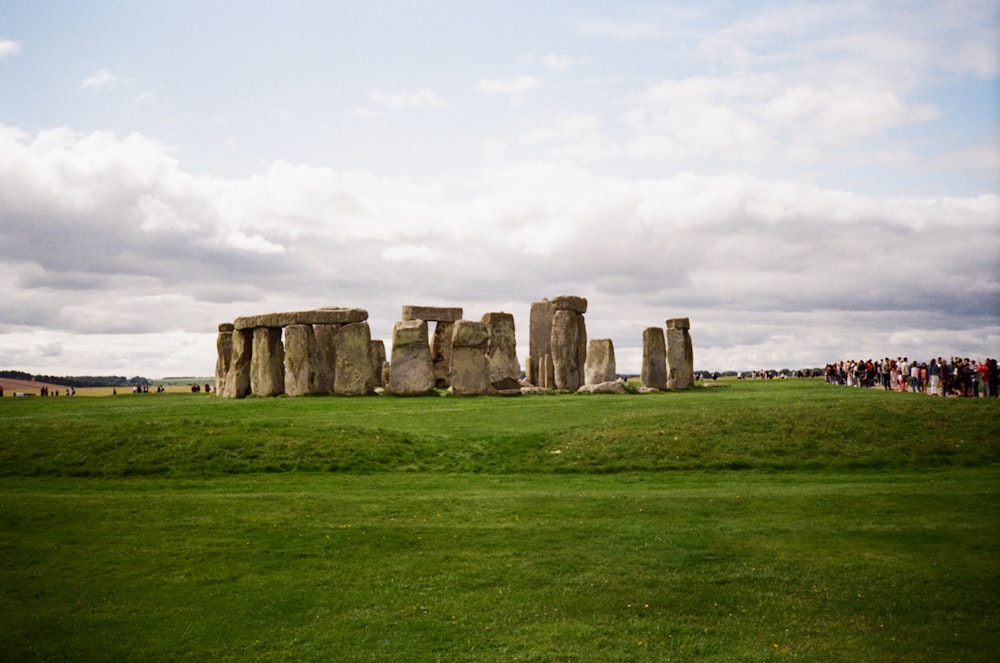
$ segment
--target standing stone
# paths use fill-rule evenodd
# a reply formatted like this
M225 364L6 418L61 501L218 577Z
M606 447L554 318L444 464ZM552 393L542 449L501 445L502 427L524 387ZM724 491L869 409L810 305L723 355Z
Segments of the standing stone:
M282 342L282 329L278 327L256 327L253 331L253 345L251 361L251 391L254 395L267 397L281 395L284 391L284 352Z
M215 394L218 396L224 396L226 379L231 365L234 327L233 323L223 323L218 326L217 347L217 359L215 371Z
M418 319L398 322L394 325L391 355L389 387L392 392L402 395L426 394L434 389L435 381L426 321Z
M537 360L528 355L525 361L525 382L531 385L540 386L541 382L539 377L537 368L538 364Z
M667 385L669 389L678 390L691 388L694 384L693 357L693 348L689 331L690 327L690 322L688 318L679 318L666 320L667 331L666 335L668 376Z
M335 348L334 392L339 395L352 396L365 395L372 390L371 336L368 322L355 322L342 325L336 337Z
M665 390L667 386L666 351L666 343L663 328L656 327L649 327L643 331L643 351L640 378L641 387L649 389Z
M529 378L529 382L538 386L544 386L545 373L539 368L543 357L551 354L550 343L551 328L554 311L550 301L544 299L540 302L535 302L531 304L529 323L529 351L531 366L526 372L534 375L537 382Z
M536 386L546 389L555 389L554 367L551 359L551 355L546 354L539 360L539 382Z
M223 394L224 398L244 398L251 393L251 366L253 339L253 329L244 329L242 330L234 330L231 337L232 341L232 353Z
M451 382L449 376L452 357L452 341L454 321L437 321L431 343L431 354L433 365L435 381L435 386L439 388L447 388Z
M594 339L589 342L585 366L585 385L596 385L616 380L616 364L613 344L611 339Z
M386 352L383 339L371 340L371 353L372 375L371 388L384 387L383 376L383 371L386 360Z
M318 376L318 393L326 394L334 392L336 357L336 339L342 324L315 324L313 327L317 354Z
M489 331L486 323L459 319L454 325L452 344L453 349L450 379L452 393L459 395L477 395L491 393L493 389L490 380L490 364L486 355L489 339Z
M492 312L484 314L482 321L486 326L488 337L486 354L489 364L490 381L493 387L498 390L512 390L519 389L520 367L516 351L516 339L514 318L512 314L501 312Z
M583 371L584 367L580 360L580 320L581 316L576 312L568 310L557 310L553 316L551 335L551 358L553 366L555 388L561 390L576 391L583 382Z
M578 313L576 320L577 322L577 364L580 368L579 369L581 377L581 384L584 378L588 344L585 318L582 313Z
M284 328L284 392L290 396L309 395L319 393L319 365L317 348L313 326L306 324L293 324Z

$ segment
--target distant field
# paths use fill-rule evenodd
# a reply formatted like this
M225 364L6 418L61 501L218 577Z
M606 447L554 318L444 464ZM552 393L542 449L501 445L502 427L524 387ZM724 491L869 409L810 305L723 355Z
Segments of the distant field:
M773 661L994 661L1000 650L1000 400L949 399L827 386L817 379L776 382L727 382L721 387L646 396L577 396L502 398L295 398L227 400L191 393L83 399L5 399L0 405L0 657L9 660L518 661Z
M5 396L10 396L14 393L28 393L38 396L42 387L49 387L51 397L58 391L60 396L65 396L69 388L63 385L59 385L42 382L7 378L0 378L0 385L3 389ZM118 394L131 394L131 387L77 387L75 395L88 397L97 396L113 396L116 390ZM189 383L174 382L176 383L165 383L164 387L168 393L190 393ZM214 379L206 382L214 387ZM202 387L207 383L203 381L199 383Z

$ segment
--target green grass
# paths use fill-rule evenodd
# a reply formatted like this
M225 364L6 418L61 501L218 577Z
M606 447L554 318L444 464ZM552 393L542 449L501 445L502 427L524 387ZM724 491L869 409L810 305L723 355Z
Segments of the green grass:
M189 395L86 399L8 399L0 407L0 660L521 661L737 661L804 660L993 661L1000 655L1000 473L997 466L999 401L949 400L795 383L730 383L729 387L655 396L511 398L318 398L230 401Z
M970 466L1000 462L1000 400L950 399L830 386L811 380L762 383L729 381L728 387L651 395L490 398L341 398L337 397L228 400L202 395L125 395L104 399L10 399L3 402L4 443L0 449L0 476L144 476L192 477L282 471L554 473L655 472L678 469L821 469Z

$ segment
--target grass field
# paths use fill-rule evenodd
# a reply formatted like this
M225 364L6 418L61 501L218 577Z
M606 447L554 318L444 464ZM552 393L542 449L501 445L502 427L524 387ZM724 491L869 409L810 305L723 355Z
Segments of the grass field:
M806 381L732 382L721 388L645 396L574 396L503 398L324 398L223 400L189 393L85 399L4 399L0 404L0 656L3 660L640 661L732 660L991 661L1000 656L1000 402L857 390Z

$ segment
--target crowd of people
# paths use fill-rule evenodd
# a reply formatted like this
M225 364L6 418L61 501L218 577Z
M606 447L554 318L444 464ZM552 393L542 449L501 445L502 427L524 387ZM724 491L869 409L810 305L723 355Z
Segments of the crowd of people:
M949 360L939 357L926 361L911 360L905 357L887 358L879 360L847 360L827 365L824 372L827 383L858 387L879 388L886 390L903 391L943 396L976 397L998 397L1000 386L1000 370L996 359L986 359L980 362L968 358L954 357Z

